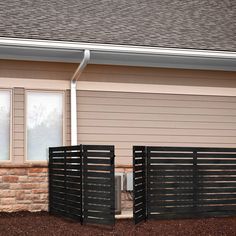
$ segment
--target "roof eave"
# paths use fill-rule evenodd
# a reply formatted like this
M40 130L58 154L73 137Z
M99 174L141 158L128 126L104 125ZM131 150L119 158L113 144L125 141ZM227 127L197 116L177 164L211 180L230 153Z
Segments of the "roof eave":
M83 43L59 41L36 40L28 39L4 38L0 38L0 59L21 60L58 62L75 63L79 63L82 59L84 50L90 50L91 56L90 64L97 64L116 65L131 66L154 67L171 68L192 69L213 70L236 71L236 52L186 49L166 48L130 46L122 45L100 44Z

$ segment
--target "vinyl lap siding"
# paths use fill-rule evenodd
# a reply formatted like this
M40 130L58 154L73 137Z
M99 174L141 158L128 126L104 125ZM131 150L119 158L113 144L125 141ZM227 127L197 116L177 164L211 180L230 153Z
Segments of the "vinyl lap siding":
M24 117L25 109L24 111L25 101L25 92L24 88L14 88L13 91L13 162L16 163L23 163L24 161L24 123L25 119Z
M133 93L106 92L84 91L78 91L78 135L79 143L94 144L111 144L116 145L116 164L130 165L132 161L132 145L158 145L181 146L199 146L232 147L236 147L236 97L202 96L178 95L153 94Z

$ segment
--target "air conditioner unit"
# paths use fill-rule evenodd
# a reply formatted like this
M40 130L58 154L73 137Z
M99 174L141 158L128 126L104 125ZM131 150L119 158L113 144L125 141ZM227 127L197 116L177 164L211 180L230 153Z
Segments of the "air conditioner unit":
M130 172L126 174L126 190L129 191L133 191L133 174L134 173Z
M117 175L115 177L115 214L121 214L121 176Z

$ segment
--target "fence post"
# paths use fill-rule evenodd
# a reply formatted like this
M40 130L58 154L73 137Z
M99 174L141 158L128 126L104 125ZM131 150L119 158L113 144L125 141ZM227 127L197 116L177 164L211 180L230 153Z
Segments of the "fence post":
M197 156L197 150L194 150L193 153L193 203L194 211L195 211L198 205L198 177Z
M79 154L80 160L80 181L81 191L80 190L81 197L81 205L80 203L81 209L81 213L80 222L82 226L83 224L84 215L83 212L84 207L83 204L84 200L83 187L83 168L84 170L83 165L83 146L81 143L80 148L80 156Z
M150 148L146 146L145 147L145 181L146 179L145 186L145 194L146 200L145 198L146 202L145 200L146 207L145 205L146 209L146 217L145 221L149 219L149 212L150 214L149 207L149 202L150 198L149 200L150 192L149 193L150 189L150 165L149 167L150 163Z
M52 182L51 184L52 178L52 150L53 149L49 148L49 164L48 164L49 166L48 171L49 169L48 174L48 186L49 202L49 212L51 215L52 211L52 200L53 196L52 191Z

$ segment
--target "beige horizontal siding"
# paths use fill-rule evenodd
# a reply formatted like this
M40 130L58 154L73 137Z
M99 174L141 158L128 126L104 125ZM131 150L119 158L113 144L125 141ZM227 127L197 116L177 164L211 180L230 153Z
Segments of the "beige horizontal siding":
M116 164L121 164L128 165L132 163L132 145L189 146L230 147L236 147L236 97L202 96L178 95L150 94L100 92L90 91L78 91L78 135L79 143L90 144L109 144L116 145Z
M24 123L25 119L24 118L24 107L25 99L24 92L25 94L24 88L14 88L13 93L13 163L23 163L24 161Z

